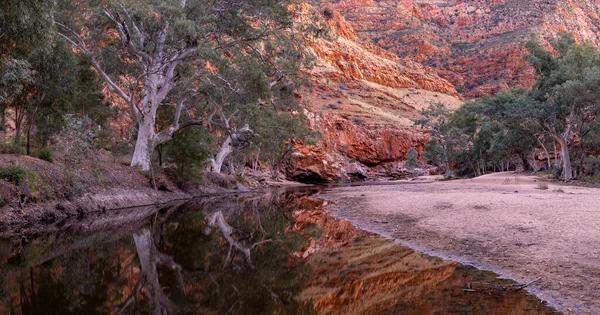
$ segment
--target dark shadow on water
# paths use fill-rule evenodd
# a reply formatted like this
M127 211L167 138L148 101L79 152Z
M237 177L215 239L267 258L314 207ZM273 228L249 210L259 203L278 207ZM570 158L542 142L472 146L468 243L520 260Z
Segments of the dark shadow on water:
M310 197L324 192L324 187L303 187L237 195L207 197L160 209L131 209L117 216L118 220L96 217L91 221L51 229L32 235L19 235L7 240L0 240L0 314L302 314L307 313L398 314L551 314L556 312L525 291L510 291L512 283L498 279L494 274L419 253L376 235L355 228L347 222L329 217L322 209L324 201Z

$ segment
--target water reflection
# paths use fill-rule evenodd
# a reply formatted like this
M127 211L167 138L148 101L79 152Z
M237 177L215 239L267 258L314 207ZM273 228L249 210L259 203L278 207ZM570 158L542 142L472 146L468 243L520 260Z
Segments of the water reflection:
M370 233L358 230L346 221L330 218L322 209L323 201L311 198L308 192L274 192L205 198L150 212L140 223L124 220L86 234L83 229L60 230L33 235L22 235L12 240L0 241L0 314L266 314L339 313L470 314L546 314L554 312L534 297L523 292L502 291L494 275L436 258L426 256ZM466 284L474 291L463 291Z

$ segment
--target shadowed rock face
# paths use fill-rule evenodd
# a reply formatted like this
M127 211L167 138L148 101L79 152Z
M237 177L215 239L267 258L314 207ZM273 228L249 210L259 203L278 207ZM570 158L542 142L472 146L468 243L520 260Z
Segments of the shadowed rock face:
M452 1L446 0L433 1L417 0L398 1L394 0L327 0L325 4L340 13L352 24L360 38L367 40L402 57L435 68L440 76L452 82L458 91L469 97L495 92L500 89L517 85L530 86L534 81L533 70L521 57L525 51L522 43L533 35L542 40L550 38L560 32L572 32L577 40L599 43L599 9L596 1L548 0L532 0L528 1L510 0L485 1L479 0Z

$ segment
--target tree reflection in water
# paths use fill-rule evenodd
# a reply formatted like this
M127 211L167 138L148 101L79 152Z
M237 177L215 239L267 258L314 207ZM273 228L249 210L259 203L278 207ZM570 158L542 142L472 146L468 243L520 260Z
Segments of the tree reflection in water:
M8 264L0 263L1 282L0 313L28 314L51 313L74 313L83 314L106 313L126 314L223 313L276 313L303 312L299 304L292 298L300 292L309 270L295 253L307 243L307 237L294 230L293 207L294 196L286 194L249 194L242 196L216 197L193 201L177 207L162 210L149 218L149 224L117 240L105 243L88 243L74 234L68 253L39 264L40 256L46 255L45 241L32 242L32 250ZM112 231L101 232L109 236Z
M107 230L73 234L69 229L46 233L19 248L20 255L15 256L10 243L0 243L0 314L274 314L331 313L363 314L396 313L427 314L555 314L553 310L528 293L498 290L495 284L510 285L509 281L496 279L496 275L416 252L375 234L355 228L350 222L330 217L322 209L323 202L299 193L269 193L205 198L150 213L142 223L116 224Z

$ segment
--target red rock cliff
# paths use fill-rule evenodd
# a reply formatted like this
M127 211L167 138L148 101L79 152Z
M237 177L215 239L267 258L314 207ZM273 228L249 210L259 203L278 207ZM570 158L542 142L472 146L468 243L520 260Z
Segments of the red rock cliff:
M403 160L411 147L420 150L429 140L428 135L421 130L412 127L411 119L415 118L420 110L433 102L441 102L452 108L456 108L461 104L456 90L450 82L437 75L434 70L416 62L401 58L373 44L361 41L350 24L336 11L319 11L308 5L303 5L299 11L315 14L330 27L330 31L327 37L308 39L308 53L316 58L316 66L305 71L311 82L302 92L302 104L308 114L310 127L321 132L323 139L317 146L299 146L296 155L296 163L288 170L291 178L306 181L331 181L361 178L368 175L368 167Z
M525 51L523 44L533 34L540 40L550 39L559 32L572 32L577 39L600 44L600 11L597 1L551 0L467 0L459 1L441 0L437 1L421 0L326 0L325 5L340 12L354 27L359 37L391 51L404 58L423 63L436 69L439 75L453 83L461 93L468 97L478 96L484 93L492 93L502 88L518 85L530 86L535 80L533 70L521 57Z

